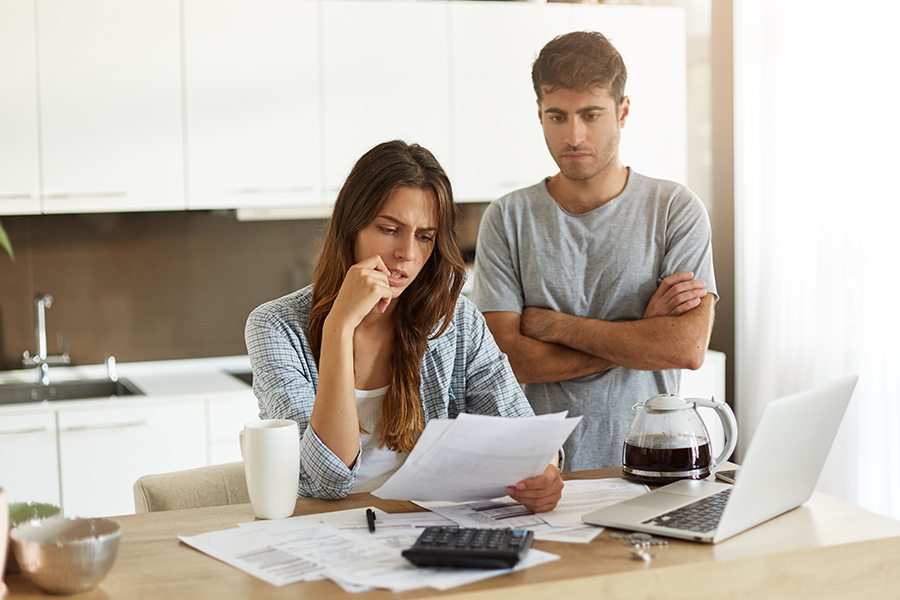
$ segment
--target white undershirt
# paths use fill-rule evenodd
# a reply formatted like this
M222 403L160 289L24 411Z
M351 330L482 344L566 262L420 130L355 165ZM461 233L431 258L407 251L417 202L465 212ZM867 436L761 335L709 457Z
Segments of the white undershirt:
M351 492L367 492L376 489L394 473L403 464L409 453L400 453L390 450L386 447L379 447L378 426L380 422L382 413L382 404L389 386L373 390L355 390L357 408L360 424L367 433L360 433L360 443L361 451L359 459L360 464L356 479Z

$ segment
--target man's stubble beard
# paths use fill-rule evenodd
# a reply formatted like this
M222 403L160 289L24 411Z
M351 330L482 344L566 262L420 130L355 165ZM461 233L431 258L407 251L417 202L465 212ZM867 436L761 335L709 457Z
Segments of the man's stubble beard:
M562 163L555 154L551 153L559 169L563 176L570 180L577 181L587 181L603 173L615 161L618 156L618 150L620 138L620 131L617 129L614 136L610 137L603 149L598 153L596 161L591 165L587 165L583 168L563 168Z

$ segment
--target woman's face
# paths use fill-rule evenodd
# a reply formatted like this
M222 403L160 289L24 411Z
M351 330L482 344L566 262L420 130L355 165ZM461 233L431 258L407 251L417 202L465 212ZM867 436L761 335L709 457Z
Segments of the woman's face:
M437 233L436 201L430 191L412 187L399 187L391 194L373 221L358 233L354 245L355 263L378 255L390 271L389 282L395 299L412 283L433 252Z

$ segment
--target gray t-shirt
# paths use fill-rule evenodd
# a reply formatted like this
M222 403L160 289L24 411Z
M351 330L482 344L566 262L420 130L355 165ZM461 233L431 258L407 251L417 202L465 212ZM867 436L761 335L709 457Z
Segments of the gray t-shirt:
M682 271L692 271L717 298L713 265L709 217L703 204L688 188L673 182L650 178L631 171L622 194L603 205L579 216L563 210L547 191L546 181L511 193L493 202L484 213L478 236L473 298L482 312L499 311L521 312L527 306L543 307L573 315L611 321L639 320L657 286L658 278ZM681 370L642 371L616 367L604 373L561 382L525 385L525 392L537 415L568 409L570 416L583 415L582 421L565 444L567 470L621 466L623 444L632 420L631 405L663 392L678 392Z

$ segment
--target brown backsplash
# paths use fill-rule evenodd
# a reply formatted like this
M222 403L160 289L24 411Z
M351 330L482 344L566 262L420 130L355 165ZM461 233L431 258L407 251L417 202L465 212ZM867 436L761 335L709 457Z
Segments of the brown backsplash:
M180 212L7 216L1 218L17 253L13 262L0 253L0 370L20 368L23 350L36 351L33 297L40 291L54 295L53 307L47 311L48 350L52 353L69 352L74 364L100 363L112 353L120 362L244 354L243 325L248 312L261 303L309 284L327 220L299 220L239 222L230 211L190 211ZM463 205L457 230L462 248L473 246L484 205Z

